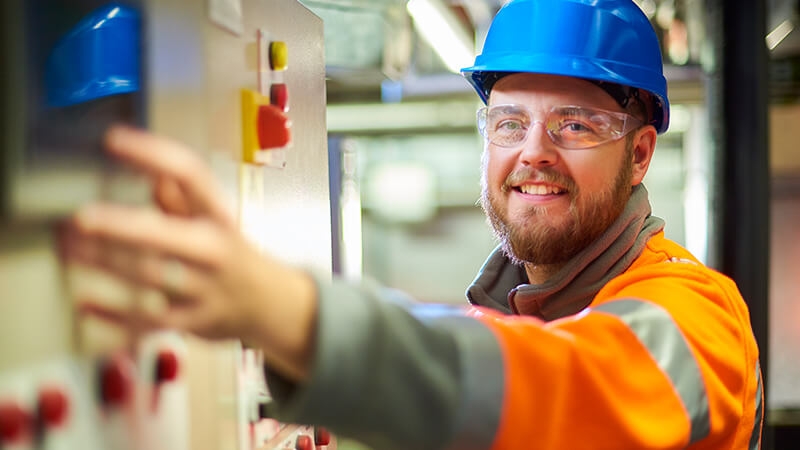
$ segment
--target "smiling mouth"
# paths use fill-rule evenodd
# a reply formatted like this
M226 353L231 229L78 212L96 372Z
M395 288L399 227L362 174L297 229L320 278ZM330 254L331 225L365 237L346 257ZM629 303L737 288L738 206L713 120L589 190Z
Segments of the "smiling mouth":
M512 188L517 191L525 194L534 195L558 195L567 193L567 190L557 186L549 185L535 185L525 184L527 185L516 186Z

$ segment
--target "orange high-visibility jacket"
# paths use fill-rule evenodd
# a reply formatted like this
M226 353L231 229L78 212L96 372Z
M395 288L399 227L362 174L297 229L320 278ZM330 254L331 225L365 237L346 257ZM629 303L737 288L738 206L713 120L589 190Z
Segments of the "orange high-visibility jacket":
M511 318L482 308L472 313L493 330L503 350L505 373L502 416L492 449L687 449L758 449L763 418L762 387L757 348L744 302L732 280L700 264L691 254L659 233L650 239L644 251L625 272L606 285L582 313L547 323L528 317Z
M266 369L276 417L286 422L326 425L337 434L362 441L375 450L487 450L568 450L721 449L747 450L759 448L764 403L757 348L744 301L731 280L699 263L687 250L665 238L658 222L648 217L641 228L641 248L627 252L620 270L597 269L604 278L597 283L573 279L567 287L555 286L556 295L575 287L585 299L554 315L547 309L573 301L569 298L545 299L536 315L514 315L496 299L515 286L536 290L539 286L524 286L524 269L501 263L505 273L487 265L480 273L481 289L495 289L494 297L472 302L486 306L465 307L416 303L396 291L367 283L318 282L319 305L315 350L310 378L299 386ZM632 216L641 222L649 211L643 188L638 190L632 203L639 202L641 210ZM600 287L584 289L592 283Z

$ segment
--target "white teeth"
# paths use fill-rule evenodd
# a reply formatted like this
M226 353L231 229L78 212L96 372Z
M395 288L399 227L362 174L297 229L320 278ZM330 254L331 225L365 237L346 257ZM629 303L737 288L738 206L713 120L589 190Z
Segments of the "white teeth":
M554 186L538 185L523 185L518 188L524 193L535 195L539 195L558 194L563 191L559 188Z

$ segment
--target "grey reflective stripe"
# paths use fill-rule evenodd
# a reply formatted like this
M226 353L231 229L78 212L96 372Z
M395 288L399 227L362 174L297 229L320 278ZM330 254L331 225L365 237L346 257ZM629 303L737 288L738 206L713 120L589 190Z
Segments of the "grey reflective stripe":
M632 299L626 299L606 303L590 309L615 315L625 323L647 349L663 372L667 375L685 407L691 421L690 445L706 437L710 431L710 418L708 400L701 372L689 346L680 330L668 312L659 305Z
M751 436L749 448L751 450L759 450L761 447L761 434L763 418L764 413L762 400L763 396L763 389L762 376L760 368L760 363L756 362L756 376L758 380L756 395L756 411L754 419L754 424Z

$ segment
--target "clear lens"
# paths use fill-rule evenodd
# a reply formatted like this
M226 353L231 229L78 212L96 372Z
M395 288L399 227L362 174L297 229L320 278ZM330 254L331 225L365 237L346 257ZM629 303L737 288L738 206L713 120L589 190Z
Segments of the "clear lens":
M515 145L524 141L527 135L527 131L530 127L530 117L527 111L515 105L498 105L487 108L481 108L483 111L483 125L479 117L479 126L482 135L494 144L505 147L510 147Z
M526 140L529 128L536 123L543 123L550 139L558 146L567 149L583 149L595 147L621 138L642 124L640 120L629 114L576 106L556 106L549 111L543 120L532 120L532 116L525 106L509 104L484 107L478 110L478 127L481 135L494 145L502 147L514 147L520 145Z

